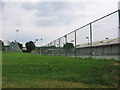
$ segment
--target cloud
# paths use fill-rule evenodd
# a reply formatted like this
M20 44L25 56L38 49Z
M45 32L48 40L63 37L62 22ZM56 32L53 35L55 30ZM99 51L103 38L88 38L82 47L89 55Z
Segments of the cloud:
M37 10L45 12L43 11L47 12L46 11L50 12L58 10L63 9L66 4L67 3L59 2L40 2L36 3L24 3L22 4L23 8L27 9L28 10L32 10L36 9Z
M63 24L69 24L78 17L75 16L80 14L82 13L78 13L78 9L82 10L82 9L86 8L85 7L84 3L79 3L81 4L76 3L60 2L48 2L50 3L46 2L42 2L44 3L32 3L32 4L30 3L26 3L22 4L22 7L27 10L31 11L36 10L35 16L38 18L35 23L40 26L51 26L58 25L62 23ZM47 19L52 17L56 17L55 18L49 19ZM74 11L74 13L70 13L73 11ZM42 20L40 19L43 18Z
M14 2L8 3L10 2L5 2L2 9L2 17L1 17L3 29L2 27L3 35L3 37L1 37L5 40L9 40L11 41L16 39L16 29L19 29L19 34L18 32L19 40L20 42L24 43L30 40L34 40L33 41L37 38L40 40L41 39L39 38L43 38L43 45L60 37L82 26L100 17L112 12L112 11L117 10L117 3L115 2L110 3L98 2L55 2L36 2L38 3L32 2ZM40 41L37 43L37 45L40 45ZM98 27L101 27L99 24ZM81 43L83 41L82 39ZM99 40L100 36L98 39Z

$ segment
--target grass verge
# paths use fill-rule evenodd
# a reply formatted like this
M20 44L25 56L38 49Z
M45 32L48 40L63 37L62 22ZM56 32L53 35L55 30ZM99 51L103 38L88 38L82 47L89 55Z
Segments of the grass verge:
M3 75L3 88L11 87L12 88L18 87L19 88L36 88L34 87L41 88L65 88L77 88L92 87L96 88L111 87L117 87L118 65L115 63L119 63L118 62L114 60L102 59L85 59L68 57L52 56L43 56L31 54L21 53L15 53L3 52L3 59L2 63Z

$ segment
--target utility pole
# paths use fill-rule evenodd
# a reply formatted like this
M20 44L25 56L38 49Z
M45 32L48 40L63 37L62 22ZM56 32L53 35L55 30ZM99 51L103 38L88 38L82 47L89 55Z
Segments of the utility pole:
M19 30L16 30L17 34L17 43L18 41L18 34Z
M86 37L87 40L88 38L88 46L89 44L89 37Z

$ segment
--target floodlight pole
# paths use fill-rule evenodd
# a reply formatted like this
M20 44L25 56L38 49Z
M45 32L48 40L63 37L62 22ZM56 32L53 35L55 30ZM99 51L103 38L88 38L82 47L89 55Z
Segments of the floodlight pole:
M86 37L87 40L88 38L88 47L89 45L89 37Z
M109 46L110 48L109 42L109 38L106 38L108 47L108 56L109 54Z
M16 30L17 34L17 43L18 41L18 34L19 30Z

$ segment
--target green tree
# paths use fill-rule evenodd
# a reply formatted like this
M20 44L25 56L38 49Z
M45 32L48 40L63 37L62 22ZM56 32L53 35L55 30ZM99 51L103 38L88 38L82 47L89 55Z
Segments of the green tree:
M2 41L2 49L4 52L4 43Z
M64 47L65 51L71 51L74 47L73 43L67 43L63 45L65 46Z
M35 46L34 42L30 41L25 44L28 52L32 52L30 51L35 50Z
M4 44L2 40L0 40L0 44L1 46L0 47L3 52L4 50Z

